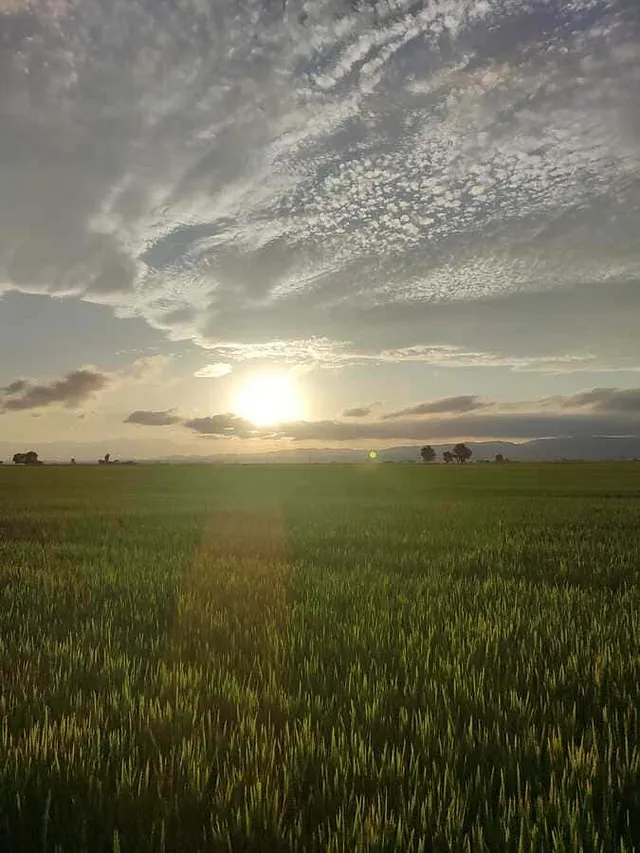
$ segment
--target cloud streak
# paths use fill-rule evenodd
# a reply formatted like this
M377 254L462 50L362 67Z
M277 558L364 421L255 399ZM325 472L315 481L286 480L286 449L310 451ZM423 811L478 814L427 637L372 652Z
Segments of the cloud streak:
M369 407L356 406L356 407L349 408L342 412L342 417L347 418L362 418L366 417L371 414L371 408Z
M386 420L396 419L407 416L414 416L436 414L466 413L472 411L484 408L485 404L476 395L461 395L456 397L443 398L436 400L418 404L417 405L383 415L381 419Z
M136 424L146 426L165 426L174 425L181 422L181 418L175 414L175 410L158 411L140 410L136 410L129 415L123 423Z

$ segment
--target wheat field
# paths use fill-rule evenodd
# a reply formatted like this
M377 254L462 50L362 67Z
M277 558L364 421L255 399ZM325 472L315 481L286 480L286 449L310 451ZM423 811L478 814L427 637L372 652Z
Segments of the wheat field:
M586 851L640 850L640 463L437 467L424 465L5 468L0 471L0 849L10 851L256 851Z

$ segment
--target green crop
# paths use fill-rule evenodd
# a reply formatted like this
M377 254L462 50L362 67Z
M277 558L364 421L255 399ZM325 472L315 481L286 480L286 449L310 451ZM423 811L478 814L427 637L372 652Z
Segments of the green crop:
M147 851L470 851L630 851L640 848L640 468L637 464L462 466L370 465L359 466L54 468L0 470L0 850L143 853Z

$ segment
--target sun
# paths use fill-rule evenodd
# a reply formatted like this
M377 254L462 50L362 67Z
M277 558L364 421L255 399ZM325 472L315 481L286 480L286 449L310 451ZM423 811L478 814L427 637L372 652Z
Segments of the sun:
M239 391L235 399L234 412L257 426L262 426L291 421L301 418L301 402L296 388L290 376L281 374L258 374L248 379Z

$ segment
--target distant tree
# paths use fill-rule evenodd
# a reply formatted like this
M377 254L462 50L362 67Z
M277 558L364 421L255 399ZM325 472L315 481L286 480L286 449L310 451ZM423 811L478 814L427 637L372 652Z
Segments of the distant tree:
M453 456L459 464L464 464L470 458L472 454L472 450L463 443L457 443L454 447L452 451Z
M495 463L499 464L503 464L505 461L503 454L499 453L495 455Z
M436 453L432 446L427 445L422 447L420 453L422 460L426 463L430 463L434 461L436 457Z
M454 460L453 453L447 450L443 452L443 460L445 464L448 464L453 462Z
M110 462L110 453L106 453L104 458L104 462L105 464L109 464Z
M35 465L42 464L38 458L38 454L34 451L30 451L26 453L18 453L14 454L13 459L14 464Z
M71 458L70 463L72 465L76 465L76 460L75 458Z

